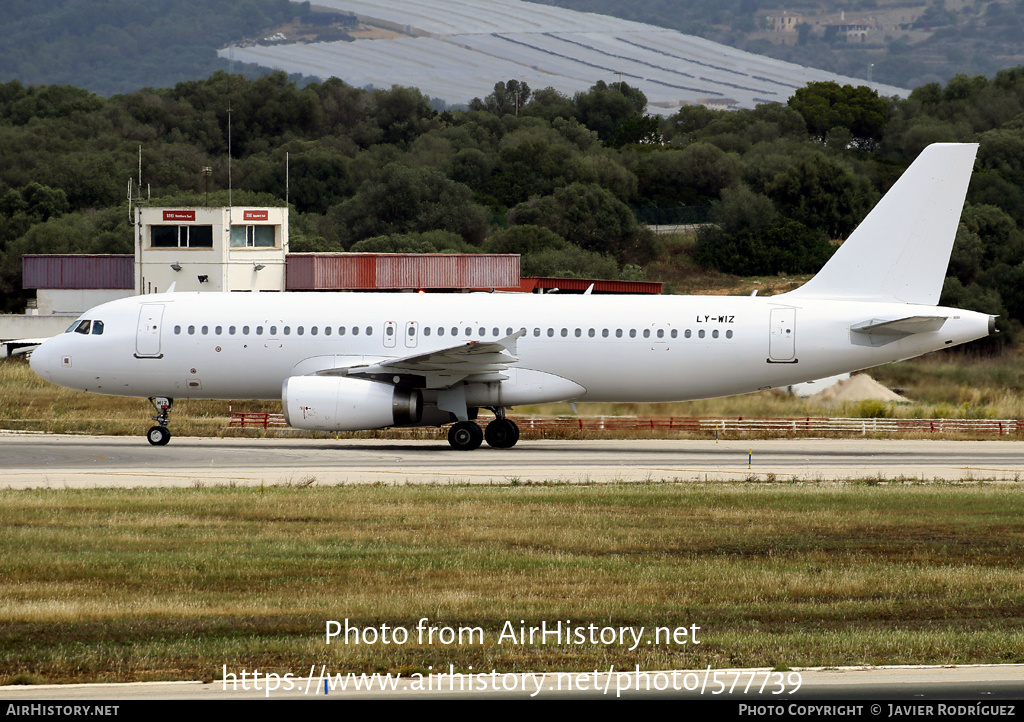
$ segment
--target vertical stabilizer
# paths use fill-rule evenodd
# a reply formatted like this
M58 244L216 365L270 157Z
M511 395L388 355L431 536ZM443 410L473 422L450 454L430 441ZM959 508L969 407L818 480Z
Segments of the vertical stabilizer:
M975 159L978 144L933 144L926 148L879 202L814 278L786 296L859 301L890 301L935 305L939 299Z

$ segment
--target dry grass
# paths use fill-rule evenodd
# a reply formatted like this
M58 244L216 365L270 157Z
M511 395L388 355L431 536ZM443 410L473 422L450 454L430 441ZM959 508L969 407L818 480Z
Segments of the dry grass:
M621 486L393 487L1 491L0 611L5 642L0 651L0 678L27 674L50 681L210 678L221 665L298 673L313 663L355 671L448 669L584 669L640 666L644 668L1024 661L1024 582L1018 568L1024 545L1024 489L976 485L750 485L653 484ZM701 626L701 646L643 645L633 653L614 645L497 645L505 620L634 626ZM414 626L421 616L441 625L483 627L488 641L483 645L324 645L324 621L348 619L359 626Z

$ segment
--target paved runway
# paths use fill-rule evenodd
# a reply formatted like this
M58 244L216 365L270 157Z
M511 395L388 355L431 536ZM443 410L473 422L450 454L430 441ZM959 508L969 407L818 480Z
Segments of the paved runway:
M167 447L152 447L142 438L0 433L0 487L186 486L228 484L491 483L560 481L574 483L626 481L778 480L835 481L870 478L960 481L1024 481L1024 441L869 440L865 439L785 439L746 441L680 440L592 440L524 441L509 451L485 447L473 452L453 451L442 441L174 438Z

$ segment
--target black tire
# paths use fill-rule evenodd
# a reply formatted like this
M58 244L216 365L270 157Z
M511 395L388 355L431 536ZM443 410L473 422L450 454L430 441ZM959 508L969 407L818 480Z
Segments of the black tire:
M165 445L169 442L171 435L167 428L160 426L153 426L148 431L146 435L150 444L156 446L161 446Z
M500 449L505 449L513 447L519 439L519 430L517 425L512 421L508 419L496 419L487 425L485 432L485 437L487 444L493 448Z
M483 432L476 423L469 421L455 423L449 431L448 438L450 445L457 450L470 451L479 448L484 438Z

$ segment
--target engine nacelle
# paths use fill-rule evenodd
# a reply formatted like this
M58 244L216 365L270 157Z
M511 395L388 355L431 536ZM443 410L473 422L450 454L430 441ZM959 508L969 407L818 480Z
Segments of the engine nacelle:
M419 390L402 388L367 380L345 377L323 376L292 376L285 381L282 388L282 397L285 419L290 426L301 429L335 431L347 431L366 430L419 423L423 408L422 395Z

